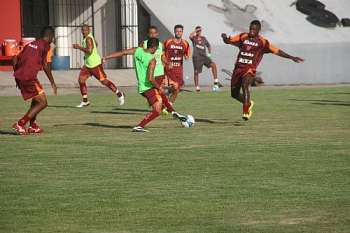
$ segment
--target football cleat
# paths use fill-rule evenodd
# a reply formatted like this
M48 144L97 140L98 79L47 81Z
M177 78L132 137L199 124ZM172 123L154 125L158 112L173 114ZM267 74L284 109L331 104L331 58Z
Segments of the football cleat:
M90 105L90 102L89 101L87 102L82 101L79 105L75 106L78 108L81 108L86 107Z
M174 111L173 113L172 111L172 116L177 119L178 119L182 122L183 122L187 121L187 117L178 113Z
M27 130L28 133L31 134L39 134L43 132L43 129L35 123L31 124L29 128Z
M118 99L119 105L121 106L125 104L125 96L123 92L120 92L121 94L120 98L119 96Z
M140 126L137 126L133 128L132 131L133 132L149 132L149 131Z
M27 134L26 128L24 126L20 126L18 123L14 123L12 126L12 127L16 132L16 133L20 135L24 135Z

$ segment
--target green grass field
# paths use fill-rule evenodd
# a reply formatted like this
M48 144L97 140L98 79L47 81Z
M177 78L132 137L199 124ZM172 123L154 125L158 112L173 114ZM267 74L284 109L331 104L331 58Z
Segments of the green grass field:
M149 126L150 133L144 134L130 133L131 128L148 112L145 100L135 93L127 93L127 104L121 108L116 105L114 97L107 91L98 91L90 94L92 105L84 109L73 108L80 100L77 89L77 95L49 97L49 107L40 116L39 121L46 131L42 136L13 136L10 127L22 114L28 106L20 97L0 97L0 232L9 233L47 233L127 233L131 232L180 233L215 233L234 232L275 233L350 232L350 86L331 87L259 88L254 90L255 110L252 120L245 122L241 120L241 106L230 98L228 92L214 93L204 92L199 94L186 92L181 94L176 105L178 111L194 115L197 120L195 127L190 129L181 128L179 123L168 117L161 117Z

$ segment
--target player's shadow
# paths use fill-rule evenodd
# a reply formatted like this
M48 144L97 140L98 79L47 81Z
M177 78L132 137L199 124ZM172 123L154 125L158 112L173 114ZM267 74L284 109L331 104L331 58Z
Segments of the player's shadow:
M350 106L350 102L348 101L333 100L321 99L313 99L315 100L309 99L289 99L287 100L293 101L304 102L308 102L314 105L321 105L328 106L326 105L341 106Z
M62 105L50 105L47 107L52 108L72 108L76 109L78 108L74 106Z
M10 131L6 131L0 130L0 135L16 135L17 137L18 134L14 132Z
M197 118L194 120L198 123L214 124L220 124L224 125L226 124L228 125L233 123L231 122L226 120L229 120L227 119L214 119L216 120L201 118ZM235 123L234 124L235 126Z
M92 111L89 113L98 114L110 114L125 115L132 115L141 114L139 113L131 112L127 112L111 111Z
M129 108L131 109L125 108L116 108L113 110L121 111L136 112L147 112L147 113L151 111L146 109L141 109Z
M86 124L81 124L84 125L94 127L108 128L119 129L132 129L132 126L128 125L110 125L98 123L84 123Z

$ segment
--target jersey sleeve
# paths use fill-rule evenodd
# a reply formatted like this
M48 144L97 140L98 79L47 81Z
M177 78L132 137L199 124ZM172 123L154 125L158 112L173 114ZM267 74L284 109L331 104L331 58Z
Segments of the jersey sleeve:
M271 44L268 40L264 39L265 40L264 53L270 53L277 54L280 50L280 49Z
M247 33L240 33L242 34L233 35L229 37L229 43L235 46L240 46L241 42L245 39L247 38Z

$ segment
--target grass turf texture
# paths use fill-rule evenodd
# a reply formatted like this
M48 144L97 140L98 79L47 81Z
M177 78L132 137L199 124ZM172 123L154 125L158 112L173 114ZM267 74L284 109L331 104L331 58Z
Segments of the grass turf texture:
M350 232L350 86L339 87L255 89L253 94L256 105L252 119L246 123L241 120L241 106L230 98L228 92L214 93L181 93L176 106L178 111L194 115L198 121L193 129L185 129L169 117L161 117L150 125L151 133L144 134L130 133L131 128L148 112L145 100L135 93L127 93L127 104L121 108L109 92L91 93L90 98L92 105L83 109L74 108L81 98L77 95L49 97L50 107L40 115L39 121L46 131L42 136L14 136L9 129L13 122L20 117L28 105L23 103L20 97L1 97L0 150L0 232L36 232L73 232L96 233L158 232L214 233L223 232L285 233L310 232Z

